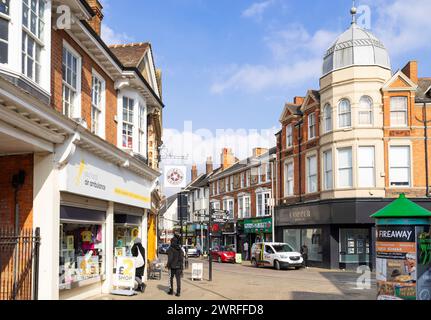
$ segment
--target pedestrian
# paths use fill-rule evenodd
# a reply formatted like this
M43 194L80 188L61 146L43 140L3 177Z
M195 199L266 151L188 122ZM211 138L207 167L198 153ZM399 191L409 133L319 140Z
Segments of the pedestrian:
M247 241L246 240L243 246L245 255L245 261L248 261L249 259L249 245Z
M134 241L131 251L133 257L136 257L136 271L135 276L137 283L138 281L138 286L137 291L140 291L142 294L145 290L145 284L143 280L143 277L145 269L145 250L143 246L142 247L142 242L141 238L137 237Z
M177 287L176 296L180 298L181 292L181 278L183 270L184 256L183 248L181 246L179 242L179 237L174 237L171 241L171 245L167 252L168 256L167 268L169 268L170 274L170 288L168 294L173 296L174 292L173 286L173 282L174 276L176 279Z
M201 257L202 253L200 243L197 243L196 248L198 257Z
M187 270L189 266L188 255L188 248L183 246L184 247L181 247L183 252L184 258L184 268Z
M308 258L309 250L307 245L305 243L301 248L300 252L303 258L304 262L304 267L308 269Z

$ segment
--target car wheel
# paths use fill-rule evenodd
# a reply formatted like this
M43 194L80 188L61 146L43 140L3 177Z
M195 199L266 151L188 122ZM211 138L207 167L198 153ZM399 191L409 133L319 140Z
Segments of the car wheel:
M279 271L280 269L281 271L281 267L279 261L276 260L274 263L274 268Z
M258 267L258 265L256 259L253 258L251 262L253 267L259 268Z
M222 263L222 261L221 257L217 257L219 258L217 259L218 263Z

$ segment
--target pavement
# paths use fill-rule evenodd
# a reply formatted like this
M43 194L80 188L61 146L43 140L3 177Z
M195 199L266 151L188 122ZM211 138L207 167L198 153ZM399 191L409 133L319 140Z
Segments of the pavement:
M297 270L283 270L279 271L268 268L253 268L249 261L241 264L220 264L216 262L213 265L213 282L208 282L208 261L201 259L190 259L189 269L184 271L184 277L182 281L182 294L180 298L168 295L168 274L165 270L162 275L162 280L148 280L145 292L131 297L127 297L108 295L100 295L92 298L96 300L376 300L376 286L375 277L372 273L371 289L358 288L357 280L360 275L354 272L334 270L328 270L313 268ZM204 281L191 281L191 271L192 263L204 263ZM162 260L167 259L162 256Z

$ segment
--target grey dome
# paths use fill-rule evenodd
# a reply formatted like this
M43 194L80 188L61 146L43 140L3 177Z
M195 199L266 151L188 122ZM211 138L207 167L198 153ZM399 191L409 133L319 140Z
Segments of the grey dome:
M384 68L391 69L389 54L383 44L371 33L359 27L356 23L352 23L351 27L342 34L325 54L323 66L323 74L325 75L335 70L350 66L361 65L359 66L376 65Z

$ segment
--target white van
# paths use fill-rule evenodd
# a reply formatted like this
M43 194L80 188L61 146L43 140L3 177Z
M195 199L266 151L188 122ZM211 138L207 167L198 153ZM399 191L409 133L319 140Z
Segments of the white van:
M293 249L289 244L285 243L271 243L255 243L252 247L252 261L253 266L258 267L263 266L272 267L278 270L286 268L292 268L299 269L304 267L304 261L301 254Z

